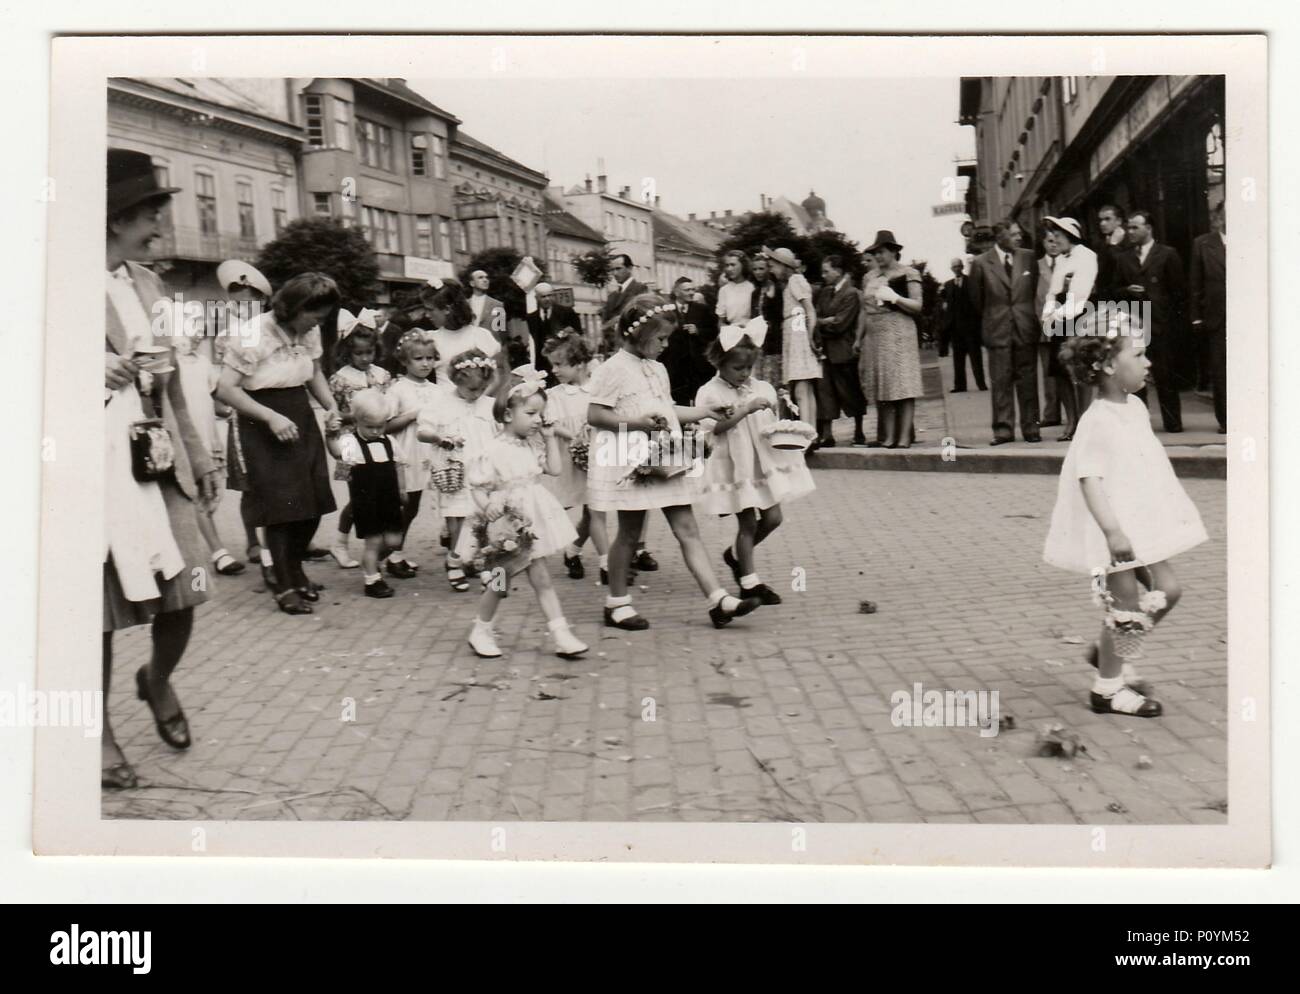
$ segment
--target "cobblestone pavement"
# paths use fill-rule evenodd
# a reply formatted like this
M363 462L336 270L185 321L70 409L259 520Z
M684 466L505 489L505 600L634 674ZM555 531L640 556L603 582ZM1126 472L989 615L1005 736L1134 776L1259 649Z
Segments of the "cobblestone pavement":
M568 663L548 653L542 616L526 584L506 601L499 617L506 657L479 661L464 644L475 598L450 591L435 558L435 518L418 518L412 549L424 569L388 602L362 599L360 575L325 562L308 567L329 589L310 618L275 612L254 571L220 582L174 682L195 730L192 750L177 754L158 742L145 706L133 699L131 674L148 652L147 628L120 634L111 708L121 741L145 787L102 795L106 817L198 819L348 819L820 821L1042 823L1226 823L1226 653L1225 486L1220 480L1185 481L1214 538L1178 561L1184 601L1148 643L1147 671L1167 709L1159 720L1095 716L1085 706L1091 673L1079 656L1100 621L1084 579L1042 565L1040 552L1057 481L1054 476L822 471L815 495L788 507L787 522L760 550L760 570L786 600L716 632L661 518L649 536L664 568L642 576L637 602L654 627L641 634L600 628L602 593L593 580L571 581L552 569L569 617L593 648L585 660ZM891 694L919 683L924 690L996 690L1015 727L986 738L974 727L894 727ZM1077 732L1088 752L1073 759L1038 756L1037 733L1051 722ZM701 526L715 560L735 526L706 518ZM233 499L219 513L224 536L241 546ZM806 581L805 592L790 591L796 569ZM878 602L878 613L859 613L862 599Z

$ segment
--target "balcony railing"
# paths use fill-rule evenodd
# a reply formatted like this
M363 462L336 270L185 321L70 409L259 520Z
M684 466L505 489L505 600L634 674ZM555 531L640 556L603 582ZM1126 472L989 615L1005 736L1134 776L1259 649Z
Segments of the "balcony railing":
M194 228L174 227L164 233L155 246L155 254L157 258L208 261L223 261L229 259L240 259L251 262L257 257L260 243L258 239L220 233L210 234Z

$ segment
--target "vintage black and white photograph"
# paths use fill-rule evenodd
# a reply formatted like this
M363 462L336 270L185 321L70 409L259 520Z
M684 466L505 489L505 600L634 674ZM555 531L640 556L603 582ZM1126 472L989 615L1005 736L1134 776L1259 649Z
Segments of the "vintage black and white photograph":
M933 826L1072 828L1074 843L990 842L989 862L1267 863L1267 651L1249 563L1229 557L1228 488L1267 479L1265 285L1250 266L1265 256L1264 117L1246 116L1249 39L998 39L999 60L968 46L918 62L919 39L623 37L595 57L592 37L313 39L234 52L212 37L106 56L73 178L61 186L98 199L75 226L76 254L50 258L86 303L73 348L89 364L101 277L105 299L103 400L63 391L46 402L85 436L46 465L47 535L78 500L78 578L43 606L43 631L78 616L80 651L42 660L93 693L99 785L75 778L76 807L101 831L146 832L135 852L220 849L220 831L312 831L312 854L331 854L329 827L477 826L457 855L501 856L530 825L641 829L701 822L673 842L684 861L711 827L777 827L763 859L798 861L812 831L836 824L868 852L882 839L911 839L899 861L924 862ZM1165 850L1159 830L1219 829L1201 849ZM61 851L98 847L68 814L51 833ZM1234 851L1232 794L1264 835ZM62 729L47 774L89 745ZM1235 520L1267 507L1267 491L1242 489ZM1106 857L1107 832L1138 848Z

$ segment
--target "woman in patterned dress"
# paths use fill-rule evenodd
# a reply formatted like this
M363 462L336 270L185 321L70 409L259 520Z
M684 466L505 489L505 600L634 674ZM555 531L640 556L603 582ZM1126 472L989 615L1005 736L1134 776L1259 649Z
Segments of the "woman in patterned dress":
M880 230L874 244L866 250L876 259L876 269L864 276L864 338L859 341L859 370L867 400L878 404L881 446L888 448L909 448L912 442L915 398L923 394L915 317L922 311L922 281L919 272L898 262L902 247L888 230Z

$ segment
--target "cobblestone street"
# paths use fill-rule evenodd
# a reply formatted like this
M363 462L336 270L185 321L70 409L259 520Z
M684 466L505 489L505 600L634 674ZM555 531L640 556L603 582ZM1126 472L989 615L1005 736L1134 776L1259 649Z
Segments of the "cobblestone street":
M716 632L662 518L654 520L649 543L664 568L639 578L638 605L654 626L642 634L603 629L594 555L586 556L590 579L575 582L552 570L569 618L592 648L586 659L569 663L550 654L540 611L526 582L507 599L498 617L505 658L480 661L464 644L476 597L449 589L437 558L436 517L423 513L409 548L423 570L388 602L362 599L360 571L340 571L330 559L308 565L312 578L328 585L314 616L294 618L275 611L255 569L219 583L174 681L196 738L188 754L160 744L145 706L135 700L131 676L150 646L147 628L119 634L111 710L122 746L145 788L103 794L106 817L182 819L298 819L983 822L992 823L1226 823L1225 484L1214 480L1185 480L1213 539L1176 563L1186 596L1148 644L1145 670L1166 710L1159 720L1096 716L1086 706L1092 672L1080 657L1100 621L1086 579L1046 567L1039 558L1056 487L1056 476L820 470L816 494L787 508L786 524L759 551L759 572L786 600ZM920 683L925 690L998 691L1006 728L989 738L973 727L894 727L890 695ZM1071 759L1038 756L1038 730L1052 722L1078 733L1087 753ZM231 550L242 550L234 494L227 494L218 519ZM700 520L716 563L735 526L727 520ZM332 538L333 518L318 532L317 545ZM859 613L864 598L878 603L878 613Z

